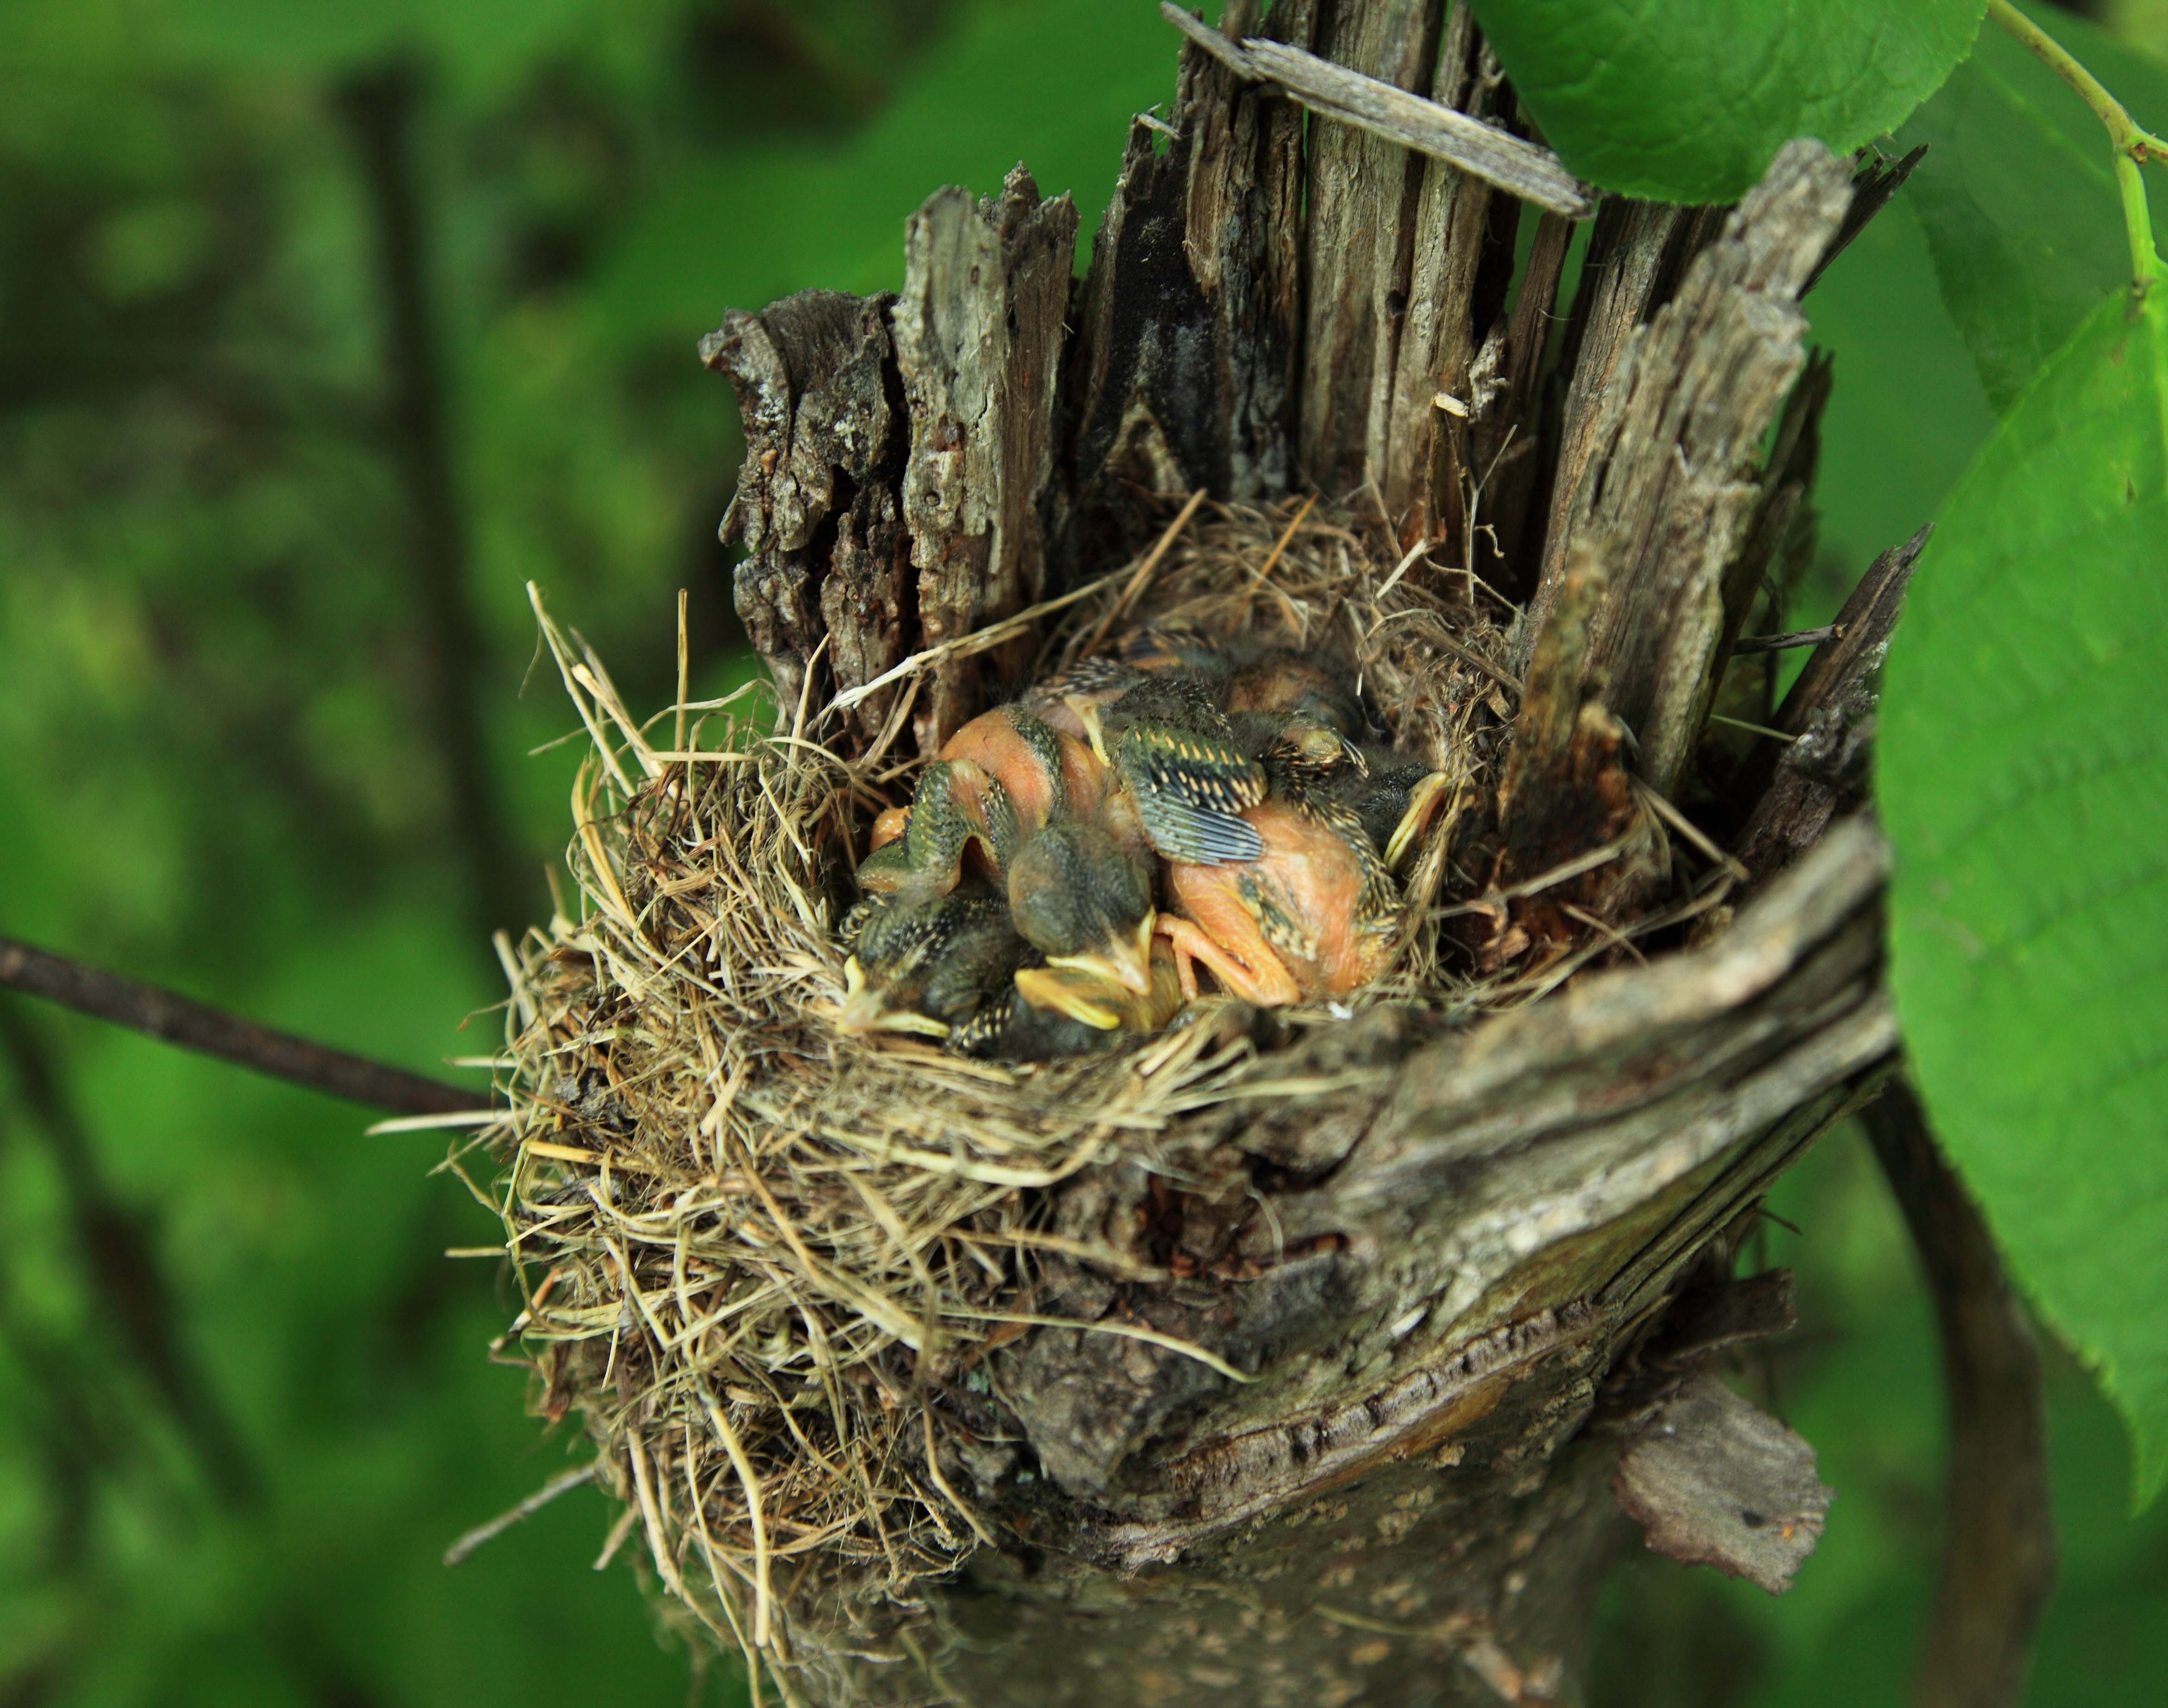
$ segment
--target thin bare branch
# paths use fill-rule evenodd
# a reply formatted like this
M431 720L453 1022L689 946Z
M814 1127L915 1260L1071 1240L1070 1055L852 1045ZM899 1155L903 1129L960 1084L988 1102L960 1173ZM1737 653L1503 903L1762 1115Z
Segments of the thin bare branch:
M423 1114L485 1108L487 1093L454 1086L266 1027L163 989L46 952L10 939L0 938L0 987L20 990L179 1046L370 1107Z

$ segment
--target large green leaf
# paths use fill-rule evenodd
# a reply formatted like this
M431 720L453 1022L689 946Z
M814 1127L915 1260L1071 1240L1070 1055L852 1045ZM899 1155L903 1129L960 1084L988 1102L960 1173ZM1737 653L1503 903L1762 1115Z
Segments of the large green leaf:
M1944 301L1966 342L1995 409L2002 411L2104 297L2128 281L2128 254L2105 130L2060 78L2001 29L1987 29L1971 56L1903 130L1900 145L1928 144L1930 149L1906 190L1927 232ZM2150 129L2168 124L2168 65L2060 11L2049 20L2054 34ZM2154 178L2156 217L2168 213L2168 194Z
M2042 1310L2098 1374L2133 1428L2137 1493L2149 1500L2168 1474L2168 1341L2160 1314L2168 1288L2168 287L2156 287L2139 313L2123 297L2098 307L2014 406L1947 503L1889 655L1879 793L1898 860L1891 899L1892 978L1908 1047L1936 1127Z
M1686 203L1730 201L1746 191L1784 141L1815 135L1844 151L1896 127L1943 82L1976 34L1985 0L1471 0L1476 14L1519 93L1567 165L1588 180L1618 194Z

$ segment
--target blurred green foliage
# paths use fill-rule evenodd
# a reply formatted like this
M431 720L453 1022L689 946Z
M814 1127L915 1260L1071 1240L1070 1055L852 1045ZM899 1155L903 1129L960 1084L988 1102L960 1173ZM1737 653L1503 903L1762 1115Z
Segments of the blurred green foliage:
M715 531L740 448L733 400L690 353L722 311L814 284L861 289L896 282L904 215L944 181L988 191L1018 156L1097 221L1131 113L1172 93L1172 41L1147 0L14 0L0 81L0 929L425 1070L490 1048L500 1025L486 931L546 909L543 869L567 833L568 750L528 756L572 721L534 657L527 580L597 644L635 707L667 698L676 588L690 589L696 690L720 692L747 673ZM686 1659L659 1645L625 1562L591 1578L607 1514L579 1490L449 1573L442 1548L562 1468L566 1445L521 1415L523 1376L485 1358L509 1310L491 1265L441 1255L496 1237L426 1136L362 1138L358 1111L12 1000L0 1002L0 1701L12 1705L673 1703L686 1700ZM1942 1436L1932 1329L1903 1234L1861 1143L1836 1136L1784 1186L1767 1257L1801 1269L1804 1329L1746 1372L1818 1444L1841 1497L1823 1546L1783 1602L1651 1559L1620 1573L1606 1615L1602 1693L1613 1703L1897 1702L1932 1578ZM1808 306L1838 366L1822 467L1823 600L1934 510L1993 422L1903 199L1833 268ZM2108 1705L2151 1700L2167 1658L2168 1523L2123 1517L2124 1450L2104 1404L2059 1366L2053 1422L2065 1562L2032 1700ZM452 528L430 535L399 407L417 381L390 330L385 184L359 144L370 113L401 145L434 367L420 377L447 422ZM450 550L470 623L432 613L416 564ZM465 739L494 793L495 853L454 786Z

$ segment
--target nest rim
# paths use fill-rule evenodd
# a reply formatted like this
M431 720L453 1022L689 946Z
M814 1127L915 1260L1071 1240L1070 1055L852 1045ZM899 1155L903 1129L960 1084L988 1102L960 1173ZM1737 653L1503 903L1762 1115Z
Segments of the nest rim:
M1221 997L1201 1000L1168 1029L1103 1056L1023 1064L973 1062L895 1035L848 1039L808 1010L844 984L835 941L850 852L923 761L896 756L920 682L948 660L1037 639L1034 678L1093 651L1125 623L1181 617L1210 630L1311 646L1338 634L1395 746L1455 770L1455 799L1407 876L1405 916L1385 973L1355 995L1277 1011L1282 1041L1386 1003L1417 1004L1456 1020L1542 998L1611 945L1600 940L1528 978L1472 966L1462 921L1484 920L1483 874L1456 867L1457 845L1490 809L1512 707L1502 613L1467 572L1437 570L1384 525L1302 497L1259 506L1185 503L1150 550L1076 591L916 657L816 710L806 683L761 733L757 682L720 701L688 703L682 661L678 703L635 724L593 651L534 607L592 747L572 789L577 908L501 950L511 983L498 1121L466 1140L499 1164L496 1208L523 1307L499 1346L533 1371L533 1409L554 1424L577 1410L600 1483L645 1536L656 1578L693 1622L791 1695L786 1675L862 1646L993 1533L949 1473L999 1421L988 1356L1036 1326L1079 1327L1160 1342L1240 1382L1255 1378L1206 1350L1133 1324L1081 1323L1031 1308L1049 1256L1139 1282L1166 1278L1130 1253L1063 1238L1049 1225L1051 1189L1116 1157L1154 1165L1157 1140L1184 1117L1241 1093L1279 1053ZM819 740L840 712L886 696L879 737L848 760ZM647 739L668 718L671 748Z

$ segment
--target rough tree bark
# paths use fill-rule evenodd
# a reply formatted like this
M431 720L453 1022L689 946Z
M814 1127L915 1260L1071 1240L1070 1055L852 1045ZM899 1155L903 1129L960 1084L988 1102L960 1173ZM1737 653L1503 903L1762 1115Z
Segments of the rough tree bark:
M1156 1167L1112 1164L1060 1188L1056 1226L1189 1278L1143 1286L1056 1264L1051 1310L1150 1325L1262 1376L1240 1385L1156 1344L1043 1328L991 1356L980 1446L944 1448L941 1469L996 1536L938 1597L948 1636L904 1645L917 1663L868 1668L886 1693L972 1702L1431 1703L1577 1700L1599 1576L1640 1521L1652 1546L1781 1588L1821 1524L1811 1451L1707 1374L1717 1351L1789 1323L1785 1279L1732 1280L1733 1253L1776 1175L1879 1085L1897 1042L1879 977L1884 845L1857 807L1857 772L1761 756L1727 810L1756 870L1756 898L1697 943L1475 1026L1390 1004L1287 1045L1253 1100L1161 1137ZM1405 540L1526 602L1516 664L1525 676L1497 837L1496 911L1539 930L1563 898L1614 916L1650 873L1621 859L1530 904L1512 890L1679 793L1746 606L1802 514L1825 373L1806 369L1798 297L1860 218L1851 171L1815 143L1793 144L1736 210L1602 204L1569 308L1555 302L1576 223L1544 214L1509 308L1520 200L1467 171L1283 99L1268 77L1307 52L1511 130L1520 109L1463 6L1438 0L1283 0L1262 24L1287 50L1242 52L1258 8L1235 0L1214 48L1189 30L1170 118L1137 127L1074 305L1064 295L1075 214L1018 172L986 203L942 191L914 220L900 299L810 292L725 323L703 354L739 386L749 451L729 526L745 545L738 607L787 694L816 708L910 655L1105 569L1164 520L1149 494L1265 496L1305 486L1385 510ZM1850 639L1832 639L1779 719L1787 734L1860 729L1908 557L1878 566ZM926 704L865 698L826 734L863 748L911 729L923 753L983 702L1011 660L946 663Z

